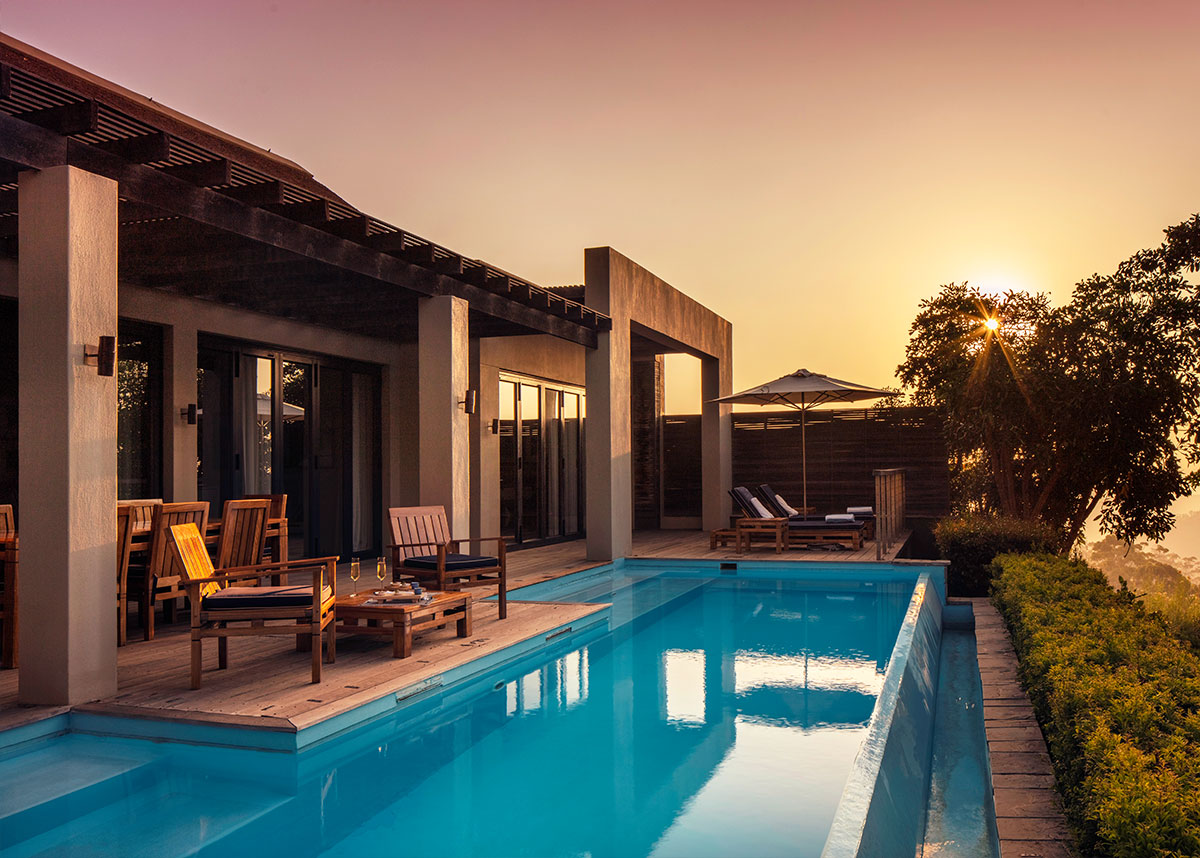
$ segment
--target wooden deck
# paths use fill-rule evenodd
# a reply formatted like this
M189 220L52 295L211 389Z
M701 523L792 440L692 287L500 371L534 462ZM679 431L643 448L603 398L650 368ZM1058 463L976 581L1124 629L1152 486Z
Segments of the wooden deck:
M130 644L118 651L118 692L115 696L77 709L107 714L165 718L196 723L231 724L294 732L395 691L587 616L600 608L594 605L510 602L508 620L498 621L493 603L477 602L473 636L463 639L456 637L454 625L418 636L410 659L391 659L391 641L375 638L338 636L337 663L325 666L322 684L309 684L309 655L295 652L293 637L235 638L230 644L230 667L224 671L216 670L216 644L209 641L205 649L203 687L195 692L188 688L189 635L184 624L163 627L154 641L142 642L135 624L130 630ZM856 562L875 561L874 542L859 551L793 550L779 556L765 546L740 556L730 549L709 550L708 535L697 531L655 531L636 534L632 557L722 560ZM509 553L510 590L604 564L586 559L586 544L579 540ZM26 707L16 704L18 670L0 671L0 731L62 713L64 707ZM339 569L338 592L352 592L347 567ZM365 570L358 588L367 589L377 583ZM895 546L886 559L893 560L900 545Z

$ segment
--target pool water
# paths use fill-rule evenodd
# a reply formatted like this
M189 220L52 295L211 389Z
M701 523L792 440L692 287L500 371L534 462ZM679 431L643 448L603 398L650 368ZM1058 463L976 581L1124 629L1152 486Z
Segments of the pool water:
M845 584L664 575L635 578L611 577L571 596L613 603L613 632L582 643L564 643L551 658L502 669L466 699L448 692L415 703L406 711L318 746L290 783L230 780L239 770L248 779L271 768L279 754L225 750L219 777L180 776L183 763L161 750L163 774L149 784L131 784L105 807L62 817L65 823L0 851L0 855L137 854L139 837L148 838L146 854L353 856L819 856L874 705L912 592L912 581ZM212 809L213 820L174 835L173 822ZM97 835L122 821L120 839ZM105 743L99 737L70 737L78 743ZM143 823L128 826L134 805Z

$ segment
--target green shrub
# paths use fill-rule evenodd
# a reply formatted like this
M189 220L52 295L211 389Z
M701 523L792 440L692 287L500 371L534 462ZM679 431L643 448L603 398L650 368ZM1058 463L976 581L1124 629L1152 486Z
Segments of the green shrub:
M1127 591L1113 591L1101 573L1085 564L1050 555L999 556L993 564L993 598L1009 625L1025 683L1047 740L1068 815L1079 832L1085 854L1121 858L1141 856L1200 856L1200 658L1171 635L1160 617L1149 612Z
M999 516L970 515L943 519L935 527L935 537L943 558L950 561L947 584L950 596L982 596L988 593L990 564L997 555L1007 553L1025 553L1049 551L1054 547L1056 534L1040 522Z

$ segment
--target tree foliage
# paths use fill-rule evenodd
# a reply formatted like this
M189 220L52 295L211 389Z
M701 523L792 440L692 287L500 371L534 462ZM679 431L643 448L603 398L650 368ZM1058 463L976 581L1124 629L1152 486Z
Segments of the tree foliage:
M1167 240L1157 249L1138 252L1107 276L1096 275L1078 284L1068 304L1054 308L1045 295L1011 292L999 296L980 293L965 284L952 284L921 304L899 375L918 403L942 407L954 461L957 503L964 512L997 511L1017 518L1040 519L1061 533L1065 544L1076 542L1088 517L1098 511L1102 530L1128 543L1139 537L1162 538L1173 526L1170 503L1195 488L1200 452L1200 296L1186 275L1200 264L1200 220L1200 215L1166 231Z

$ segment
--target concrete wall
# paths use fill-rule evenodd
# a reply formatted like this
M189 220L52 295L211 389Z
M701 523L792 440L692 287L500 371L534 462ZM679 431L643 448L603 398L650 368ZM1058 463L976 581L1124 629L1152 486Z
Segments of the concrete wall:
M585 250L585 303L612 317L612 330L600 334L598 348L587 354L588 422L586 445L588 499L587 522L589 559L606 560L629 554L632 544L632 457L630 396L631 342L634 333L658 344L666 351L681 351L702 358L702 408L703 527L710 529L722 526L730 508L730 407L707 402L732 392L732 324L613 249L604 247Z

